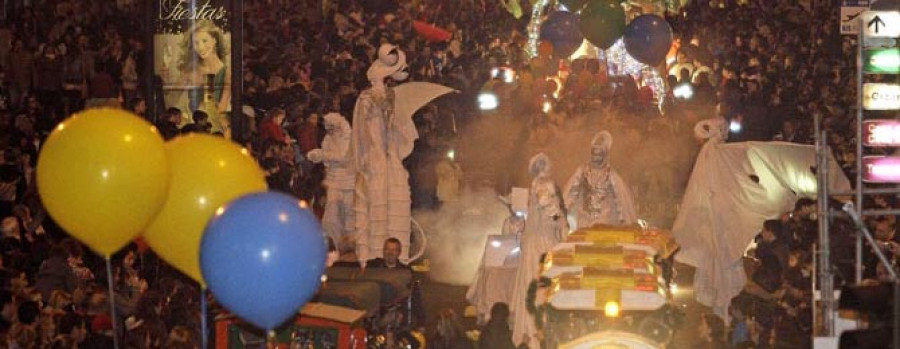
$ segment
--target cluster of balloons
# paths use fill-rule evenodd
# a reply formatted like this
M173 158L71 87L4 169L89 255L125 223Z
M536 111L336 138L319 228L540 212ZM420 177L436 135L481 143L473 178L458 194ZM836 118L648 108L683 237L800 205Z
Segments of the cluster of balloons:
M619 0L559 0L568 11L558 11L551 13L543 23L540 33L540 39L552 46L548 49L539 46L539 54L546 57L545 52L552 52L555 58L567 58L580 47L583 39L602 49L609 49L620 37L624 40L627 52L637 60L648 65L655 66L663 63L673 41L672 29L665 19L655 15L647 14L636 17L626 27L626 16Z
M76 114L59 124L48 138L39 155L37 167L38 190L50 215L67 231L99 254L108 257L141 235L160 257L210 290L226 308L251 323L269 331L296 313L318 289L326 258L326 246L318 221L296 198L268 191L264 173L248 151L221 137L197 134L185 135L165 142L152 124L124 110L99 108Z

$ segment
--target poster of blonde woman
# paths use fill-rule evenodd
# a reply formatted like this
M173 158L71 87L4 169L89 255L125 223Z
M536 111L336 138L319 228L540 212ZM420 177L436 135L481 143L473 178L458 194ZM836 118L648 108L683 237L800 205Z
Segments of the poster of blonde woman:
M167 108L175 107L182 111L182 126L196 121L191 117L194 111L201 110L209 116L201 128L213 133L230 134L228 114L230 110L231 57L230 52L231 35L227 30L230 11L226 10L227 0L160 0L154 53L155 70L161 79L165 104Z

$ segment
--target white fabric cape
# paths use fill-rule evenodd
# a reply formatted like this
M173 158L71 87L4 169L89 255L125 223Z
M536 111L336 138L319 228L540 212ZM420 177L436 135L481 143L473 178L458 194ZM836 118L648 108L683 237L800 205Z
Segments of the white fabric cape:
M418 135L412 117L416 110L438 97L455 90L437 84L421 82L410 82L393 87L393 101L389 94L386 101L378 100L370 90L363 91L358 99L354 111L350 149L351 163L356 173L354 203L356 244L359 261L364 264L367 260L382 256L383 241L388 238L397 238L403 246L401 260L407 263L409 253L411 202L408 175L401 161L411 154Z
M816 176L810 169L816 165L815 147L781 142L749 142L724 144L714 139L704 145L698 156L672 230L682 249L676 256L676 260L696 267L694 290L697 301L712 307L719 315L724 316L731 299L744 288L747 278L743 268L742 255L766 219L775 219L792 209L797 199L804 197L816 199ZM848 191L851 185L833 158L829 153L829 185L832 191ZM759 184L750 178L752 174L759 178Z

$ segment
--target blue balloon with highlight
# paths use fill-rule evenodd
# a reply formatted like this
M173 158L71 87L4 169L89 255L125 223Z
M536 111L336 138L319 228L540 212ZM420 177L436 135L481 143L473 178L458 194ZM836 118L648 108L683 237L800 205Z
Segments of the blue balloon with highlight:
M671 27L665 19L656 15L641 15L636 18L625 28L624 37L624 42L627 52L634 58L640 62L652 66L656 66L664 62L673 42L673 32Z
M579 16L571 12L565 11L557 11L549 15L542 25L540 32L540 39L548 41L553 44L553 54L555 58L561 59L566 58L573 54L583 43L584 37L581 32Z
M267 192L245 195L221 207L207 225L201 244L200 257L201 270L210 290L218 301L237 316L265 330L271 330L296 315L301 307L312 298L319 288L325 267L327 248L320 224L314 215L295 198L281 193Z

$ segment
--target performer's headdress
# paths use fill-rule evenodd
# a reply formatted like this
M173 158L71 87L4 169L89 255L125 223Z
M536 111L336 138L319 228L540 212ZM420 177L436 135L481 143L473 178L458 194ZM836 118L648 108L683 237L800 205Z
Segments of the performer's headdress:
M607 131L601 131L596 134L593 138L591 142L591 147L599 146L606 150L610 150L613 140L612 135Z
M344 117L337 113L328 113L323 117L325 125L330 125L341 132L347 134L349 137L350 126L348 121Z
M718 138L723 140L727 138L728 130L726 120L721 117L713 117L715 118L706 119L699 122L695 125L694 130L695 137L705 140L708 139Z
M409 76L405 53L396 46L391 44L382 44L378 50L378 57L372 64L367 73L367 77L372 84L383 82L388 76L397 81L403 81Z
M549 158L545 153L542 152L537 154L530 159L529 166L529 171L532 177L536 177L539 175L549 173L551 169L551 162Z

